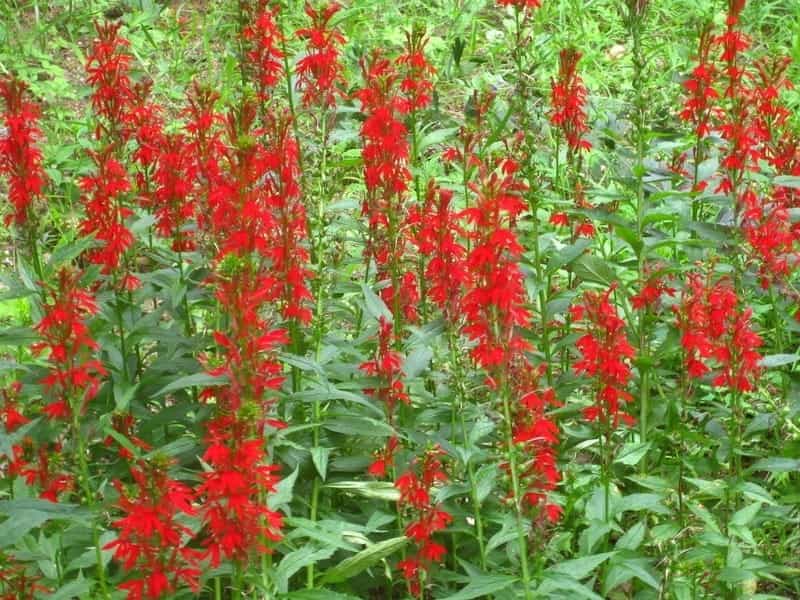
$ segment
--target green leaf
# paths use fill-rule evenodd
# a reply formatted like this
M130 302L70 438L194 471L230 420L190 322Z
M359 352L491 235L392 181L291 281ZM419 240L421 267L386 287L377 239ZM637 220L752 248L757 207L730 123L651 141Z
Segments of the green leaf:
M341 481L324 485L327 488L340 489L354 492L365 497L394 502L399 499L399 491L392 482L376 481Z
M327 420L322 426L328 430L347 435L353 435L369 437L389 437L395 434L391 426L382 421L366 417L348 416Z
M483 465L475 474L475 481L477 501L479 505L487 498L494 488L498 474L499 474L497 465L493 464Z
M763 357L760 362L761 366L767 368L772 368L793 363L800 360L800 355L796 354L774 354Z
M788 187L798 189L800 189L800 177L796 176L789 176L781 175L773 178L773 184L777 186Z
M755 517L762 508L762 503L756 502L745 507L739 510L732 515L730 522L731 524L739 526L747 526Z
M0 332L0 346L18 346L22 347L29 346L40 338L38 336L31 327L12 327L1 330Z
M193 387L204 387L224 385L228 381L226 376L213 376L207 373L202 372L180 377L160 389L151 396L157 398L175 391L181 390Z
M87 581L81 574L77 579L66 584L53 593L46 596L50 600L71 600L74 598L86 598L90 596L91 588L91 583L88 579Z
M575 579L565 574L545 572L542 584L537 588L537 592L541 594L546 594L553 600L561 600L565 598L583 598L589 600L603 600L603 598ZM564 590L572 593L568 595L563 594ZM557 594L550 594L553 592L560 592Z
M428 366L433 356L433 352L428 346L416 348L406 358L403 364L403 372L408 379L419 376Z
M651 445L649 441L646 443L631 443L627 444L622 448L614 462L627 465L637 465L646 454Z
M800 459L795 459L780 457L770 457L768 458L760 459L750 466L748 470L753 471L784 472L792 472L800 470Z
M390 323L394 322L392 313L381 298L366 284L362 284L361 286L364 297L366 311L377 321L382 317Z
M299 472L298 466L291 474L285 477L278 482L275 487L275 492L268 497L268 505L271 510L276 510L291 502L293 495L293 488Z
M458 132L458 128L452 127L454 128L445 128L437 129L426 134L419 143L418 151L422 152L433 145L442 143L446 140L454 136Z
M284 593L288 591L288 583L290 578L298 571L302 568L316 563L331 557L336 549L331 547L325 548L317 548L312 545L307 545L285 555L275 570L275 577L279 592Z
M547 264L547 273L551 275L557 271L558 269L570 264L585 252L587 248L591 245L592 241L588 239L582 238L571 245L563 247L551 255Z
M663 497L657 494L641 493L625 496L618 501L616 508L618 512L647 510L658 514L669 514L669 510L662 503Z
M470 600L498 592L509 587L518 582L518 578L505 575L481 575L483 576L471 577L470 583L458 592L452 595L447 596L440 600Z
M286 600L359 600L359 598L348 594L344 594L325 589L306 589L292 592L282 597Z
M638 549L641 545L643 543L646 531L646 527L644 521L640 521L628 530L620 537L615 545L616 550L630 550L632 551Z
M36 511L28 511L22 510L16 512L2 523L0 523L0 547L6 547L14 544L27 534L31 530L39 526L51 518L47 513Z
M313 463L322 480L325 481L327 472L328 460L331 452L331 448L321 447L315 447L311 449L311 455Z
M573 270L577 277L584 281L598 283L605 285L609 285L618 279L610 265L606 261L599 257L592 255L584 255L574 262Z
M324 572L319 580L321 584L336 583L346 581L406 546L408 539L404 536L400 536L371 545L358 553L345 559L339 564Z
M58 246L53 252L47 264L48 270L54 272L60 267L71 262L78 256L95 244L95 239L91 236L83 236L78 239Z
M588 576L600 566L605 561L616 554L616 551L612 551L560 562L546 571L553 573L560 573L571 576L577 580L583 579Z

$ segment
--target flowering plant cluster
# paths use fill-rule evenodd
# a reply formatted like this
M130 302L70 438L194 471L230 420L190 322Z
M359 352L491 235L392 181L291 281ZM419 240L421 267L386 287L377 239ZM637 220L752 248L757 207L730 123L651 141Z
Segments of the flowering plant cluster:
M588 4L579 12L566 0L499 0L482 5L351 0L241 1L117 9L20 7L12 26L69 33L83 60L58 69L42 30L29 58L11 60L0 45L0 209L7 242L0 272L0 599L66 598L152 600L187 598L525 600L552 598L792 598L800 596L795 506L800 456L797 402L800 155L795 63L769 43L755 3L732 0L700 27L679 2L663 12L648 0ZM658 30L674 11L680 51L664 53ZM607 29L616 42L602 45L590 34Z

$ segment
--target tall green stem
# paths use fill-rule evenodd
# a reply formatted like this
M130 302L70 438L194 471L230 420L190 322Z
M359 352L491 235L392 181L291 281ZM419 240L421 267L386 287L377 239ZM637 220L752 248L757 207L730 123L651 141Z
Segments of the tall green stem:
M81 485L86 501L93 516L92 521L92 538L95 549L96 569L98 581L103 597L108 600L110 596L106 580L105 570L100 543L100 536L95 516L96 508L96 499L90 483L90 473L86 455L87 450L80 427L80 415L83 403L79 400L74 400L73 413L73 434L77 443L76 450L80 474Z
M508 456L512 487L512 494L517 524L518 543L522 580L526 600L532 600L531 582L529 570L527 536L524 525L519 485L520 480L516 454L513 439L513 423L510 402L510 391L507 378L504 374L501 390L505 423L505 440Z

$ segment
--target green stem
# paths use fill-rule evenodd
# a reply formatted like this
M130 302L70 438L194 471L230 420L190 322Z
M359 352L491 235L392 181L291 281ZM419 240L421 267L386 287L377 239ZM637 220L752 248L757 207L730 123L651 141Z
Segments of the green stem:
M469 438L466 425L465 408L467 394L464 384L465 379L459 353L457 348L455 332L450 328L448 340L454 380L457 392L457 402L453 404L452 420L456 421L456 412L460 418L462 440L465 450L469 450ZM470 487L471 499L473 507L473 516L475 523L480 555L480 563L482 570L486 571L487 567L486 550L484 535L484 527L482 518L474 468L470 457L466 461L466 466ZM455 438L455 432L452 437Z
M327 114L324 107L321 112L321 157L316 221L317 233L313 251L316 268L315 310L314 315L315 330L314 334L315 360L319 361L321 349L325 328L323 295L325 288L323 281L323 274L325 258L326 222L325 216L326 202L327 141L328 139ZM321 438L322 406L320 399L315 398L313 406L313 448L319 447ZM313 523L317 521L321 488L321 479L317 472L312 485L312 492L309 518ZM306 567L306 587L310 589L314 588L315 580L315 566L314 562Z
M507 379L504 375L501 392L505 422L505 433L512 487L512 497L514 504L516 518L522 580L526 600L532 600L531 583L529 571L527 537L524 526L521 500L519 490L519 476L516 453L513 438L513 424L510 403L510 391Z
M95 549L96 569L98 581L103 597L108 600L110 596L106 580L105 571L100 543L100 537L96 520L94 517L96 509L96 499L90 483L90 473L86 455L87 449L80 428L80 415L83 403L76 400L73 407L73 434L77 443L76 449L82 489L91 513L93 514L92 525L92 538Z

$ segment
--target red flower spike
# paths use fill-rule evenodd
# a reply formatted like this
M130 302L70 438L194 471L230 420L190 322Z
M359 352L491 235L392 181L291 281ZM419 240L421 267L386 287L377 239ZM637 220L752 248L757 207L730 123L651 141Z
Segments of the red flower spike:
M95 135L99 139L104 132L113 142L123 143L130 138L132 131L129 121L131 114L130 109L134 99L129 72L132 55L128 52L129 42L119 35L122 22L111 22L103 23L95 22L97 37L92 44L86 62L87 83L94 88L91 97L92 105L95 112L102 120L98 125Z
M203 459L212 469L203 475L203 481L196 492L202 499L201 515L204 523L206 556L217 567L223 558L247 563L254 553L270 552L267 542L281 540L282 515L268 508L263 499L274 491L279 479L277 475L278 467L268 464L262 435L252 436L260 428L234 415L223 412L207 423L207 447Z
M425 273L428 295L442 311L446 320L454 324L460 317L459 307L463 290L470 278L466 266L466 250L460 240L466 236L460 217L452 208L453 191L438 187L432 179L428 185L424 206L420 209L414 207L410 212L408 223L417 229L413 240L421 253L429 258Z
M342 89L346 84L343 74L343 66L341 62L341 48L346 40L339 30L331 27L330 20L343 7L337 2L332 2L317 10L307 1L304 10L312 22L308 28L299 29L295 33L296 37L305 40L307 54L297 62L297 88L303 90L302 102L306 106L316 105L328 109L332 108L336 102L336 98L343 95Z
M476 343L470 354L478 365L490 370L509 362L511 357L530 346L519 334L516 328L529 326L531 312L525 307L526 297L522 274L517 261L523 250L513 231L513 225L526 206L520 195L527 188L515 178L516 164L508 159L498 164L496 170L490 172L482 164L479 170L479 181L470 185L476 196L476 206L461 213L475 228L471 234L473 244L465 265L470 277L461 305L466 323L462 331Z
M283 40L277 21L278 7L271 8L269 0L259 0L256 9L250 16L250 23L242 30L242 36L248 46L247 57L249 61L248 65L253 71L259 99L263 101L267 99L270 91L278 82L283 70L283 52L280 50Z
M715 369L716 373L712 380L714 386L732 388L745 392L752 390L761 370L760 362L762 357L758 350L762 343L761 337L752 330L750 323L752 309L741 309L737 295L730 282L726 278L716 282L697 273L693 273L688 276L680 304L675 309L678 327L682 334L681 342L685 352L685 361L689 375L695 378L703 376Z
M187 545L195 533L179 521L182 515L191 516L195 514L193 507L194 495L189 487L169 477L164 466L141 462L130 470L137 489L135 493L126 490L118 480L113 483L120 495L118 506L125 515L112 523L118 531L118 537L103 548L113 550L115 559L121 563L124 570L134 572L139 576L119 584L119 589L127 591L129 600L147 599L157 600L175 592L179 585L186 585L195 592L199 592L199 567L200 553Z
M424 452L421 462L417 459L413 460L409 470L397 478L395 486L400 492L398 508L411 515L411 522L406 526L405 534L418 546L415 554L398 563L412 595L416 596L420 594L423 575L428 573L434 564L442 561L446 553L445 547L433 541L434 534L447 528L452 521L451 514L432 502L432 493L436 486L448 480L441 459L445 453L437 446Z
M561 51L559 57L559 73L557 78L551 82L551 96L552 109L550 120L553 125L560 129L571 151L576 152L590 149L592 144L583 138L584 134L590 130L586 122L586 114L585 110L587 91L580 76L577 72L577 66L582 54L573 48L566 48Z
M82 414L87 402L95 396L101 383L100 377L107 373L98 360L88 358L98 347L91 334L85 320L96 313L98 309L93 297L79 286L80 273L63 269L58 273L55 285L44 285L50 302L44 307L44 316L35 328L42 340L32 345L32 350L35 355L47 354L51 369L41 381L48 397L54 399L43 411L52 418L67 418L76 409ZM72 403L78 403L75 409Z
M81 199L85 207L86 216L79 226L81 235L93 235L102 246L87 251L89 262L101 265L105 274L110 274L119 267L123 254L133 245L134 239L132 234L125 224L126 219L132 215L132 210L124 205L123 196L130 191L130 184L124 167L114 156L114 146L108 145L99 152L88 152L95 164L96 174L82 178L80 185L83 194Z
M497 0L497 5L505 7L511 6L518 10L533 10L541 7L541 0Z
M629 362L636 354L627 337L625 330L626 324L618 315L609 299L615 285L602 293L588 291L584 293L583 302L573 314L576 319L585 321L585 333L575 344L582 357L572 366L577 374L585 374L597 381L597 394L595 398L595 404L584 411L584 415L587 420L611 424L616 428L621 419L626 425L631 425L635 422L632 416L622 411L621 405L630 401L632 397L625 390L631 378L631 370Z
M185 225L195 217L196 207L194 196L194 183L198 177L196 159L190 154L188 141L181 135L165 136L158 158L157 167L153 177L155 184L154 200L157 232L164 237L172 239L171 248L178 253L194 250L196 245L193 232L186 229Z
M5 218L6 227L12 223L18 226L24 226L28 221L33 203L42 196L47 179L42 164L42 154L38 144L42 136L38 123L40 114L39 106L27 99L27 86L22 82L13 78L0 78L0 95L5 105L0 117L0 122L5 126L5 132L0 134L0 175L8 178L8 198L14 210Z
M418 111L425 108L430 102L433 89L433 84L430 78L436 73L435 69L425 57L425 47L428 41L424 29L414 26L412 30L406 32L406 42L403 54L397 57L396 62L402 74L400 88L403 98L399 108L400 112L407 113Z

